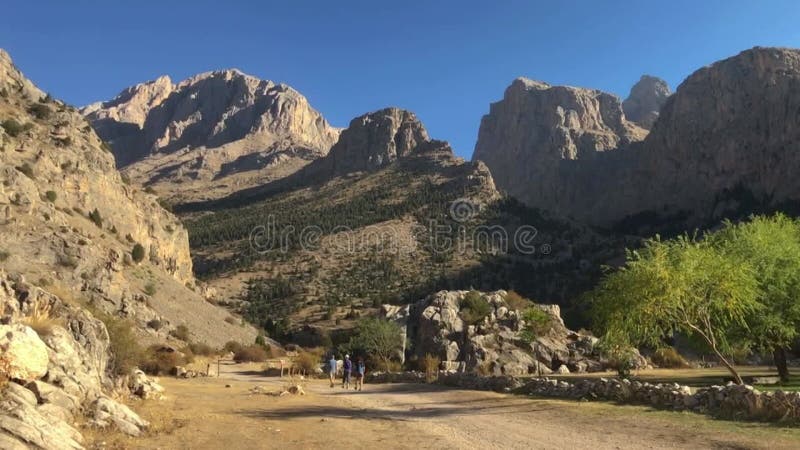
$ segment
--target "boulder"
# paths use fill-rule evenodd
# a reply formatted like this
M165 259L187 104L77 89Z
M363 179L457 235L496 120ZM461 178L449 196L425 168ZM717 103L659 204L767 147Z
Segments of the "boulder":
M136 413L126 406L104 396L99 398L91 405L90 410L93 415L93 419L90 424L97 427L104 428L114 425L119 431L132 436L140 436L143 430L149 427L149 423L140 418Z
M42 377L47 373L49 360L47 347L34 330L27 326L20 324L13 325L0 325L0 348L4 350L0 357L6 365L5 372L9 378L27 381L32 381Z
M132 394L144 399L161 399L165 390L159 383L157 379L148 377L144 372L139 369L134 369L129 377L128 386Z

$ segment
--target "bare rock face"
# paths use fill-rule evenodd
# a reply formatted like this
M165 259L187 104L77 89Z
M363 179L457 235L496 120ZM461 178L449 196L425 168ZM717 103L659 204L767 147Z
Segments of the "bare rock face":
M236 184L235 189L242 189L294 171L311 161L325 155L338 138L339 130L331 127L300 93L286 85L256 78L232 69L200 74L175 84L166 76L128 88L110 101L86 106L82 111L102 139L110 143L117 162L135 181L163 188L167 194L179 194L169 187L177 181L191 184L182 186L180 196L202 195L228 184Z
M661 108L671 94L668 84L662 79L648 75L643 75L637 83L632 87L628 97L623 101L622 106L627 119L648 130L650 130L658 117Z
M396 108L388 108L354 118L331 150L327 159L331 166L332 171L336 174L344 174L354 172L376 170L412 153L419 149L421 145L430 141L426 130L413 113Z
M474 158L486 162L500 186L530 205L552 210L595 225L610 226L653 223L651 231L658 231L659 224L678 221L684 226L709 225L725 217L746 215L754 209L788 208L800 201L800 179L794 175L800 167L798 156L800 96L800 50L758 47L699 70L688 77L666 101L652 130L643 141L626 146L623 138L595 158L560 159L553 156L553 144L532 137L559 133L562 128L534 110L516 107L512 97L492 106L491 113L484 118Z
M255 329L227 323L228 313L206 301L193 274L187 232L178 219L162 207L156 197L132 186L116 170L113 156L76 109L44 94L22 75L5 52L0 52L0 228L0 252L4 254L2 264L8 272L22 275L42 286L53 286L74 300L94 301L97 307L111 314L129 318L153 341L166 339L167 333L182 323L190 327L195 340L219 346L232 339L248 342L255 338ZM160 334L145 325L153 319L161 323ZM132 252L137 245L141 246L141 261L133 261ZM119 114L136 115L133 110Z
M503 100L491 105L489 114L482 119L473 159L483 161L491 169L498 187L526 203L558 213L569 213L568 205L563 205L563 197L570 188L570 173L563 173L563 167L574 161L592 161L601 153L641 140L647 132L626 120L619 99L612 95L597 90L553 85L518 77L506 91Z

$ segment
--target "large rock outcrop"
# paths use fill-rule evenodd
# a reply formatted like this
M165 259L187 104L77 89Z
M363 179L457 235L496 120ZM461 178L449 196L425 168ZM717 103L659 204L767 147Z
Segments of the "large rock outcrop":
M602 226L649 227L650 233L666 223L680 222L682 227L711 224L723 218L766 209L792 207L800 198L800 179L793 175L800 167L798 148L800 129L797 125L800 107L800 50L757 47L699 70L688 77L666 101L652 130L642 142L626 146L623 138L616 146L612 143L595 158L571 158L570 147L557 140L543 141L540 135L555 136L564 128L537 111L518 107L520 95L508 95L484 117L474 157L487 163L500 186L530 205L550 209L589 223ZM558 102L567 118L580 114L581 109ZM541 96L536 89L529 89L522 98L537 98Z
M25 281L23 277L10 277L0 269L0 332L6 333L0 345L4 350L0 355L0 448L82 449L83 437L73 423L82 415L89 426L112 427L132 436L138 435L150 425L130 409L111 398L110 394L115 384L109 375L110 353L109 335L104 324L80 306L68 303L56 296Z
M671 94L668 84L662 79L648 75L643 75L640 79L631 89L628 97L623 101L622 106L627 119L636 123L643 128L647 129L651 129L659 115L661 108Z
M647 132L626 120L619 99L612 95L596 90L563 86L555 86L519 77L506 89L503 100L491 105L489 114L482 119L473 159L485 162L492 172L499 187L526 203L558 213L569 215L571 205L564 202L564 197L571 195L572 171L565 172L564 167L575 161L594 161L599 154L641 140Z
M535 373L547 374L557 371L564 373L602 370L605 366L593 349L597 339L568 330L560 317L560 308L556 305L530 305L540 309L550 316L550 328L530 342L524 341L521 332L525 325L521 311L515 309L506 302L507 293L503 291L480 293L480 297L489 304L489 314L474 324L466 323L464 313L464 301L469 291L441 291L413 304L403 307L384 305L383 312L385 317L398 323L411 346L412 357L421 358L428 354L441 358L445 369L500 375L525 375Z
M133 319L152 340L166 339L168 332L183 323L189 327L195 340L221 345L233 338L248 343L256 334L254 329L224 322L230 314L205 300L203 286L194 279L186 229L175 216L162 208L157 198L132 186L116 171L113 156L76 109L44 94L22 75L5 52L0 51L0 209L0 265L11 273L17 273L75 299L94 301L99 309ZM161 326L157 331L145 325L156 320ZM142 250L134 261L133 249L138 245Z
M200 74L175 84L166 76L125 89L112 100L87 106L82 111L102 139L110 143L118 165L137 182L151 185L168 195L183 198L207 197L218 190L223 193L248 187L289 174L311 161L326 154L338 137L339 131L329 125L301 94L287 85L259 79L232 69ZM173 189L174 182L184 183L179 190Z

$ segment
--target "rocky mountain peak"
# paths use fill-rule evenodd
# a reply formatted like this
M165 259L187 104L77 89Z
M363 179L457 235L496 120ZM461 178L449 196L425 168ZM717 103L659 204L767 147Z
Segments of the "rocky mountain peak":
M425 128L415 115L411 112L397 108L388 108L363 115L352 120L349 127L343 131L339 140L333 147L327 159L334 174L343 174L354 172L375 170L417 151L421 145L431 141Z
M557 86L518 77L506 90L502 101L491 104L489 113L482 118L473 159L485 162L492 171L499 188L524 201L532 201L531 196L536 196L537 206L559 211L558 193L561 175L558 169L560 162L596 158L599 154L643 139L647 132L625 119L620 101L616 96L598 90L566 86Z
M310 162L325 155L338 138L340 130L333 127L313 108L302 94L288 86L248 75L237 69L204 72L174 84L167 76L125 89L111 101L87 106L82 111L100 136L111 145L118 165L135 181L155 187L158 192L166 196L191 199L227 195L233 190L245 189L294 172Z
M672 93L666 81L660 78L648 75L642 75L640 79L631 89L628 97L622 104L626 117L640 126L649 130L657 119L661 108Z

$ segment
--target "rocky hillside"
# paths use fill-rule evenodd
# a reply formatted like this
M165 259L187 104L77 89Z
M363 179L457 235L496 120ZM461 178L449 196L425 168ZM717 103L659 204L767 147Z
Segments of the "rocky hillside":
M325 155L338 138L338 130L331 127L300 93L286 85L256 78L234 69L200 74L175 84L166 76L128 88L112 100L87 106L81 110L102 139L111 145L118 166L137 183L151 187L167 198L183 201L218 197L290 174L311 161Z
M388 108L355 119L328 156L313 163L296 175L245 194L238 194L219 201L187 205L178 209L187 225L197 273L228 298L242 300L232 305L276 336L298 331L306 324L325 329L346 328L351 320L374 311L381 304L415 301L438 289L469 288L499 289L511 286L538 298L559 301L570 299L599 273L599 263L618 255L621 246L587 228L535 211L499 194L484 163L468 163L455 156L447 143L430 139L423 125L408 111Z
M671 94L671 90L666 82L659 78L647 75L643 75L637 83L632 87L628 97L623 101L622 106L627 119L634 122L647 130L651 129L659 115L661 108Z
M158 204L157 198L134 187L115 170L113 155L77 110L43 93L22 75L5 52L0 51L0 244L0 266L10 273L24 276L29 282L58 294L62 299L82 304L92 304L100 310L132 319L138 325L143 337L152 341L166 340L170 331L183 324L188 326L192 339L218 346L231 339L250 343L255 336L254 329L228 323L229 314L208 302L209 292L194 280L186 230L177 219Z
M800 71L800 50L778 48L754 48L699 70L688 77L666 101L649 135L642 142L627 145L624 139L601 148L590 139L590 147L601 149L596 158L573 158L575 144L566 140L543 141L540 135L557 136L564 133L564 126L538 111L518 107L524 97L526 103L548 102L546 110L559 117L581 117L582 108L573 103L544 96L536 89L525 90L522 95L506 95L483 120L474 158L486 162L501 187L532 206L550 209L584 222L640 233L711 224L723 218L776 209L793 210L800 195L800 181L792 174L799 161L797 157ZM516 81L508 92L521 92Z

